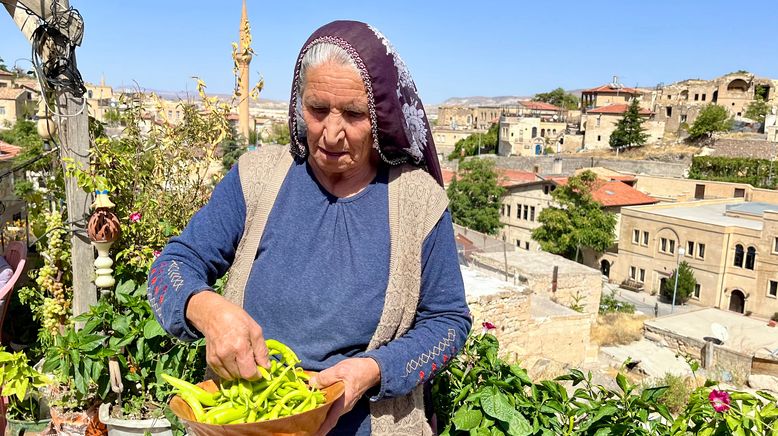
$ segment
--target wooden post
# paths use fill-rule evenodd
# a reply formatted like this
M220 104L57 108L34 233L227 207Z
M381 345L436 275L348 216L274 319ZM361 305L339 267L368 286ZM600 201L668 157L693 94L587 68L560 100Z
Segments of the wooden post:
M558 286L558 266L554 265L553 269L552 278L552 294L555 294L557 290Z
M88 219L90 203L88 194L79 187L75 178L65 176L65 182L66 202L69 222L75 222L65 227L71 232L71 256L73 275L73 303L72 310L74 316L88 311L91 305L97 304L97 296L96 289L92 281L94 256L94 252L86 233L86 220ZM90 142L88 128L88 117L86 107L80 115L61 118L59 133L62 157L72 159L75 164L83 168L87 168L89 163L88 156ZM59 110L63 113L69 115L78 113L82 106L82 99L73 97L69 92L59 98Z

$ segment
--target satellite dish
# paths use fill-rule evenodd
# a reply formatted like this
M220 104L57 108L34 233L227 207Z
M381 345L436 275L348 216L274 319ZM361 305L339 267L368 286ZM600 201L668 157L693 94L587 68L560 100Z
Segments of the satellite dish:
M711 323L711 330L715 338L719 339L723 343L728 340L728 329L724 326L718 323Z

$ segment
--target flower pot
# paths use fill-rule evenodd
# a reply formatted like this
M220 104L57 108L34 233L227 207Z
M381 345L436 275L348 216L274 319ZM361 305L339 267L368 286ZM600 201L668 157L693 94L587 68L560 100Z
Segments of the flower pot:
M44 419L36 422L30 421L21 421L9 418L7 419L6 436L36 436L46 434L48 434L48 432L51 421L50 419Z
M57 407L52 407L50 410L52 426L59 436L83 436L87 435L92 436L107 435L107 430L104 424L100 422L96 406L84 412L74 412L70 411L66 412Z
M769 327L776 327L776 326L778 323L774 320L770 320L768 324Z
M171 424L167 419L163 418L136 420L115 418L111 417L110 412L111 404L102 404L99 409L99 418L101 422L107 426L108 436L123 436L140 435L163 436L172 436Z

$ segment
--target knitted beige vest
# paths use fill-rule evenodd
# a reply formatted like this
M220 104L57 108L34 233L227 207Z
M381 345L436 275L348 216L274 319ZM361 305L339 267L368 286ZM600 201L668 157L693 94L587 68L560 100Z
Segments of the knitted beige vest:
M446 192L423 170L407 165L391 167L389 178L390 267L388 284L382 315L367 350L374 349L406 333L413 323L419 299L421 278L421 253L423 241L436 224L448 205ZM239 171L246 207L245 231L238 246L224 294L227 299L237 304L243 305L245 287L255 258L268 216L284 179L292 163L292 157L286 147L264 146L259 150L244 154L239 160ZM432 435L424 414L423 393L420 385L406 396L370 403L372 434L381 436L398 435Z

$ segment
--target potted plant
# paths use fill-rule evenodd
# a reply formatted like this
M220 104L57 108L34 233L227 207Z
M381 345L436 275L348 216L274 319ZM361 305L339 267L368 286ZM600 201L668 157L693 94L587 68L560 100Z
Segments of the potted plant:
M48 385L51 381L48 377L36 370L28 364L27 356L22 352L10 353L0 347L0 386L2 390L2 395L8 397L7 421L8 425L8 434L15 436L24 434L31 435L36 432L41 432L49 425L50 420L41 416L40 397L38 389Z
M108 434L124 435L129 434L171 435L177 430L182 430L178 421L167 409L166 404L172 392L170 386L157 376L163 373L189 379L202 379L205 366L204 340L186 343L168 336L157 321L147 300L145 285L126 280L119 283L114 292L103 298L86 313L74 319L85 323L82 331L70 333L76 338L70 347L79 347L83 355L78 362L67 356L64 349L56 349L49 357L68 366L53 364L56 370L71 379L84 381L74 383L75 392L82 399L99 400L99 420L107 426ZM90 399L89 393L96 394Z

